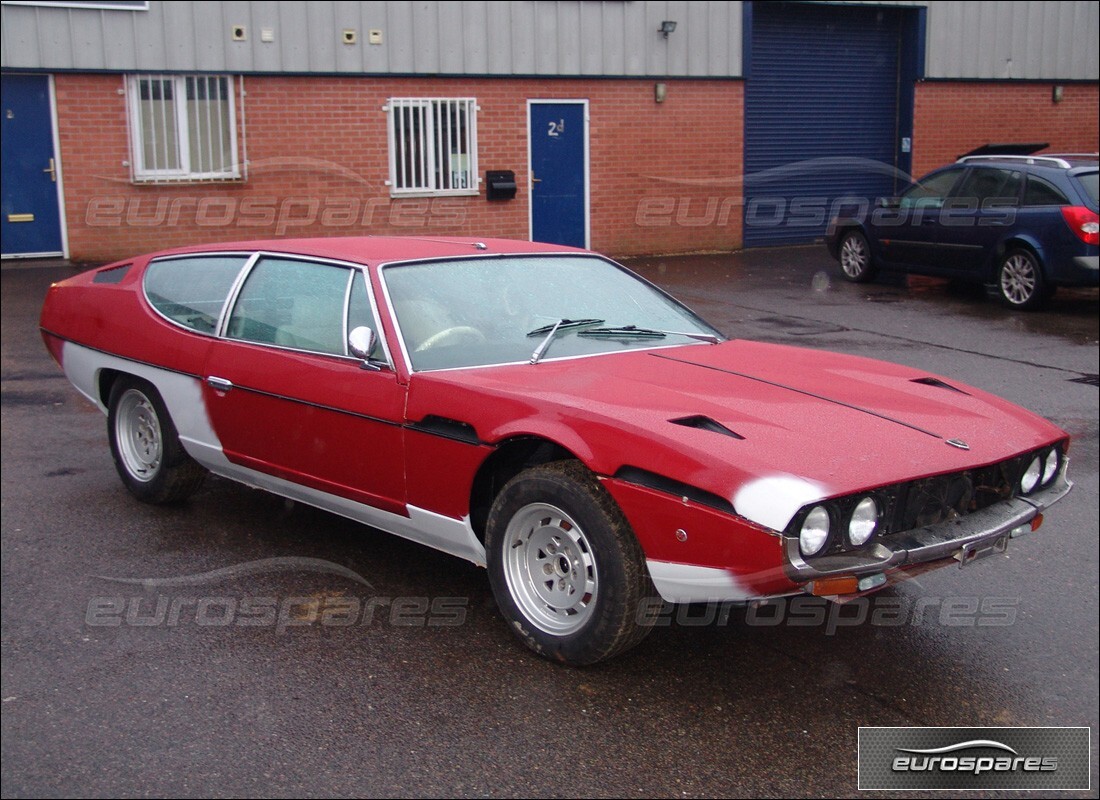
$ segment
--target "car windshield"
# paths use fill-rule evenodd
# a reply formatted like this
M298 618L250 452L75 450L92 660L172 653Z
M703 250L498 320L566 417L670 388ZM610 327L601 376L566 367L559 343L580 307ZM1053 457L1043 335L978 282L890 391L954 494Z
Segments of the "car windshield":
M549 360L633 349L695 344L718 333L681 304L619 265L599 257L578 255L475 258L386 266L382 277L414 371Z

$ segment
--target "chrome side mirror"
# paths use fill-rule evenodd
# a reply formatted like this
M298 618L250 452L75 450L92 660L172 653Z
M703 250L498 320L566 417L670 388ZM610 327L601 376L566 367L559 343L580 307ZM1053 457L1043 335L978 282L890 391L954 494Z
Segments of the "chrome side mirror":
M348 350L351 355L361 360L365 368L377 369L377 366L370 363L370 355L374 349L377 339L375 332L367 326L359 326L351 330L348 336Z

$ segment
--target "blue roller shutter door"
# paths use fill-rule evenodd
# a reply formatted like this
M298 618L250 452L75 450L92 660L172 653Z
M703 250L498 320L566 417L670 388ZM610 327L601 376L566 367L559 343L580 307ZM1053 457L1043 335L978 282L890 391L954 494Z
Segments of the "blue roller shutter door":
M855 197L871 201L877 196L896 193L895 170L899 154L899 52L901 48L902 18L898 9L791 3L751 3L751 34L747 49L745 145L745 246L779 245L810 242L821 238L838 198Z

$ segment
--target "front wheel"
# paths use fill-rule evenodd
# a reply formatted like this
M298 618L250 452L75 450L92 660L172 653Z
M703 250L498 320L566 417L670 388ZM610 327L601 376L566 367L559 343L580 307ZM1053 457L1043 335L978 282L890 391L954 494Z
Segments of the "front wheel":
M657 595L647 573L643 551L619 508L584 466L574 461L560 461L525 470L506 484L494 501L487 524L486 547L490 583L498 605L512 629L528 647L546 658L577 666L596 663L623 652L640 643L650 629L640 612L643 600Z
M181 501L196 491L207 473L183 450L175 427L159 394L149 382L127 376L117 379L111 389L108 405L108 432L112 453L118 473L127 489L140 500L154 504L167 504Z
M1037 308L1049 295L1044 283L1041 267L1037 257L1029 250L1019 248L1008 251L1003 258L998 269L996 285L1000 299L1006 305L1012 308L1028 310Z
M877 271L872 258L869 243L864 234L858 230L851 230L844 234L841 240L839 248L839 260L844 278L852 282L861 283L870 281L875 275Z

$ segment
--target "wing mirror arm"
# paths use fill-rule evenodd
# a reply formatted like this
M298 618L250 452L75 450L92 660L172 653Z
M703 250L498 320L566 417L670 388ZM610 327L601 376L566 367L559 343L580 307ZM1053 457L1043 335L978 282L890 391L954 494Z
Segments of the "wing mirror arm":
M370 359L377 342L377 336L373 330L365 326L359 326L350 331L348 338L348 353L361 361L360 368L373 371L381 371L381 366Z

